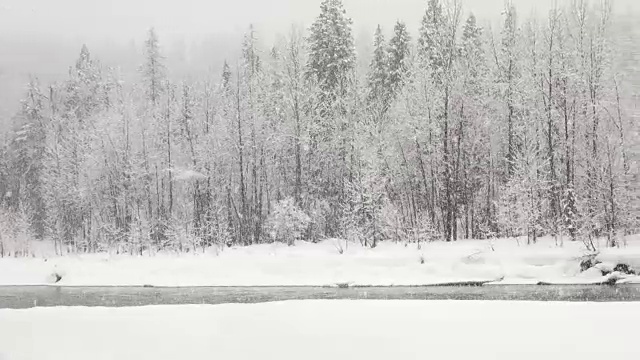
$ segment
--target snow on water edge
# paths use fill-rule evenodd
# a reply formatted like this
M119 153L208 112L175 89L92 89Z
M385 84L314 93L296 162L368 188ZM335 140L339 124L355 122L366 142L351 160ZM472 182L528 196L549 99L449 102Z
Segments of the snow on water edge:
M452 243L435 242L421 245L411 244L381 243L375 250L351 244L340 254L331 240L316 244L301 242L292 247L281 244L272 244L233 248L227 248L217 254L213 251L202 254L157 254L153 256L135 256L102 254L70 255L64 257L0 259L0 285L33 285L54 284L57 276L62 278L56 285L67 286L137 286L145 285L162 286L320 286L340 284L379 286L423 285L475 281L493 281L505 277L501 284L535 284L539 282L566 284L587 284L600 283L607 280L600 271L590 270L581 274L579 265L580 259L586 252L581 243L565 243L563 247L557 247L552 239L541 239L537 244L526 246L510 238L491 241L460 241ZM640 241L633 241L624 249L602 249L598 258L614 264L621 259L633 267L640 262ZM636 282L634 278L623 282Z

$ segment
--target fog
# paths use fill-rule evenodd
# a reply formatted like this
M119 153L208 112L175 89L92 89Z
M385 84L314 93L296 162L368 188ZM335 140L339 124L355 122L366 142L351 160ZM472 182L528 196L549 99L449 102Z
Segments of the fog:
M46 82L64 77L69 65L73 63L82 44L86 43L92 52L107 65L120 66L126 70L133 70L139 61L139 46L148 28L155 27L159 33L165 53L178 71L186 73L205 70L218 71L222 60L235 56L241 35L251 23L255 25L263 43L268 44L279 34L284 34L293 23L307 28L318 12L320 0L183 0L177 1L137 0L0 0L0 118L5 118L15 111L25 83L31 74ZM389 29L397 19L404 20L414 32L426 7L427 0L344 0L346 10L354 22L354 30L358 43L366 45L377 23ZM482 21L497 21L505 0L463 0L464 13L474 12ZM521 16L546 12L555 0L513 0ZM617 11L639 10L640 6L636 0L613 0Z
M0 0L2 5L0 13L0 32L14 36L37 35L61 37L66 39L86 41L99 39L124 40L140 36L148 27L153 26L166 35L185 35L190 36L221 32L234 32L244 29L249 23L253 23L264 32L271 34L283 31L292 23L310 23L318 11L320 0L236 0L232 1L208 0L157 1L151 0L108 0L104 1L70 0ZM345 0L345 6L356 27L372 27L379 23L389 24L399 18L411 23L417 23L426 5L426 0ZM465 10L474 12L481 17L487 17L500 12L505 0L466 0L464 4ZM535 8L543 9L551 4L551 0L534 1L526 0L515 0L515 4L522 11L528 12Z
M127 40L138 35L151 26L168 35L197 35L219 32L235 32L245 28L251 22L267 33L281 32L294 22L308 24L317 13L321 0L182 0L178 1L136 0L0 0L0 32L14 36L20 36L28 34L53 36L85 41L96 39ZM372 27L379 23L390 24L397 19L417 24L426 5L427 0L344 0L345 6L356 27ZM504 0L463 0L465 12L474 12L477 16L485 18L497 15L504 6ZM548 9L555 0L512 0L521 14ZM636 0L615 0L615 6L620 10L639 7Z

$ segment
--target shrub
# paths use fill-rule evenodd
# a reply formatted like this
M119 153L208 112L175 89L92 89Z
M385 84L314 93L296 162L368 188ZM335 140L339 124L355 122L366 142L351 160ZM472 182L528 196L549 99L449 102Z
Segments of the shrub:
M296 206L292 198L288 198L277 203L268 219L268 226L270 234L273 240L286 243L290 246L297 240L301 239L307 230L311 220L303 211Z
M26 257L31 255L30 242L33 236L29 226L29 220L25 212L15 212L0 208L0 257L10 256L19 257Z

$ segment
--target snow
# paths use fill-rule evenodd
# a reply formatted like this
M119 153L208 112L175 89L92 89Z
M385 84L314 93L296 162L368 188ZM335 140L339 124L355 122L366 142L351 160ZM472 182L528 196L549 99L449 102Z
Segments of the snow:
M563 247L556 246L554 240L546 238L533 245L525 245L523 240L505 239L490 241L469 240L450 243L436 242L422 245L419 250L416 244L406 245L387 242L372 249L349 243L342 255L336 248L336 241L329 240L318 244L299 242L290 248L284 244L274 244L209 250L205 253L176 254L164 253L140 256L101 254L52 256L42 249L36 258L0 258L0 285L45 285L54 283L55 273L63 277L57 285L68 286L115 286L119 285L190 286L321 286L348 283L354 285L424 285L465 281L491 281L504 278L499 284L535 284L539 282L566 284L583 284L600 283L612 276L625 277L625 282L639 282L637 277L626 277L618 273L604 277L594 269L580 274L579 263L586 250L581 242L565 242ZM598 259L604 262L603 267L622 262L640 270L640 236L628 238L626 248L601 248Z
M190 169L172 168L174 169L166 169L171 172L175 181L188 181L192 180L207 179L206 175L203 174L194 170Z
M132 308L37 308L26 310L0 310L0 360L18 360L155 359L227 359L231 360L254 359L304 360L349 359L410 359L539 360L598 359L634 360L640 358L635 327L640 321L640 303L478 302L430 301L294 301L251 305L239 304L208 306L163 306Z

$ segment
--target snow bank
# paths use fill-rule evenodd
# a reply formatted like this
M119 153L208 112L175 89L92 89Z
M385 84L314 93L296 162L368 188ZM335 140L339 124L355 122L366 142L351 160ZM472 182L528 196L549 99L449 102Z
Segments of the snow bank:
M518 360L559 359L600 360L604 359L633 360L640 359L640 349L637 345L635 325L640 322L640 303L582 303L367 301L297 301L254 305L182 306L128 308L38 308L27 310L0 310L0 359L13 360L168 359L257 359L304 360L349 359L388 360L431 359Z
M281 244L261 245L243 248L229 248L217 253L213 250L204 254L159 254L151 256L138 256L99 254L44 257L22 259L6 258L0 260L0 285L39 285L55 283L55 273L62 277L57 285L70 286L150 285L159 286L295 286L313 285L320 286L344 283L355 285L424 285L468 281L488 281L504 278L500 284L535 284L540 282L568 284L587 284L604 282L609 278L594 270L579 273L580 258L587 253L580 242L565 242L564 247L556 246L552 239L542 239L535 245L526 245L511 238L492 241L469 240L450 243L437 242L423 245L420 249L414 244L381 243L375 250L351 244L341 255L332 240L317 244L301 242L292 247ZM624 262L640 270L640 237L629 238L626 248L602 249L598 259L610 264ZM626 282L633 282L637 278L630 278Z

